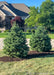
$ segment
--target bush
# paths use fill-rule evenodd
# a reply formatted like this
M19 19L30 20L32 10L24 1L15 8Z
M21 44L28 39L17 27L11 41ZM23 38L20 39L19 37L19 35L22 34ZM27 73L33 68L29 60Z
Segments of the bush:
M2 32L0 29L0 34Z
M9 32L9 30L5 30L4 32Z
M27 56L28 51L29 49L26 44L26 40L25 36L22 32L18 26L14 25L11 29L11 33L10 31L8 36L4 41L4 52L8 55L12 57L22 57L20 58Z
M31 29L31 32L34 33L35 33L35 29Z
M51 50L51 46L50 39L47 34L46 29L44 27L40 26L41 27L38 27L36 31L34 32L36 33L33 33L31 38L30 41L30 45L32 50L35 50L39 52L46 52Z
M27 33L30 33L32 31L29 29L27 29Z
M17 23L19 27L24 31L24 20L21 20L23 19L19 16L15 16L17 17L13 17L15 18L11 20L11 25L12 27L15 22L16 22L16 25Z

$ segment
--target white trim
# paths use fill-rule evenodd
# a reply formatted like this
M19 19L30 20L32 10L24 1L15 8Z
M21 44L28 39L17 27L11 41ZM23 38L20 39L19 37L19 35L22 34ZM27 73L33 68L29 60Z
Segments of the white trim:
M10 12L11 13L15 16L18 16L12 11L4 4L4 5Z

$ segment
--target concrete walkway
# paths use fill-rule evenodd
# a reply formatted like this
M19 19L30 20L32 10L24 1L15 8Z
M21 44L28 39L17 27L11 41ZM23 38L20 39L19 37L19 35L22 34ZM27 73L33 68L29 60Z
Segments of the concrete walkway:
M53 49L54 47L54 39L51 39L51 43ZM30 39L27 39L27 43L30 48L29 43Z
M4 38L0 38L0 49L3 49L4 44L3 40L4 42Z
M0 38L0 50L3 49L4 44L3 40L4 42L4 38ZM54 47L54 39L51 39L51 43L53 49ZM27 43L30 48L29 44L29 40L31 39L27 39Z
M51 39L51 43L53 49L54 47L54 39Z

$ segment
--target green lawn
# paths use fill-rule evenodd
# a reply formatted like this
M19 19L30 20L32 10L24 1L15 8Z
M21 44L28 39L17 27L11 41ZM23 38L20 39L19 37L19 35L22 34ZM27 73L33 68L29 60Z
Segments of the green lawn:
M6 38L8 34L7 32L5 33L0 33L0 38ZM26 34L26 38L31 38L31 33L24 33ZM51 39L54 39L54 34L52 33L50 34L48 34Z
M54 75L54 55L48 55L44 57L38 57L34 58L21 61L9 62L4 62L0 61L0 75L50 75ZM0 57L2 56L6 56L5 55L3 52L4 51L0 51ZM41 74L39 74L39 73L40 73ZM44 74L42 74L42 73L43 73ZM48 73L49 74L47 74L47 73Z
M54 34L48 34L51 39L54 39ZM27 33L26 38L31 38L31 33L29 36Z
M47 55L43 57L38 57L25 60L21 61L5 62L0 61L0 75L50 75L54 75L54 55ZM0 38L3 38L7 37L8 33L0 33ZM0 57L5 56L6 56L1 49L0 53ZM54 39L54 34L49 34L49 37L51 37L51 39ZM31 34L26 34L26 38L31 38ZM52 50L54 50L53 48ZM43 73L44 74L42 74L42 73Z
M51 39L54 39L54 34L48 34Z
M8 34L7 32L3 33L0 33L0 38L6 38Z

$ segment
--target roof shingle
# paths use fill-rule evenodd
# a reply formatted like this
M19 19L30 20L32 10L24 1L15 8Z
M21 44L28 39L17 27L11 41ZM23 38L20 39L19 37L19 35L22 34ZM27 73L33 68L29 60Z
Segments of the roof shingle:
M29 13L30 11L30 9L24 4L11 4L13 7L17 9L26 13Z
M4 4L12 11L17 15L20 16L28 16L28 14L30 11L30 9L24 4L13 3L11 4L4 1L0 1L0 5L3 4Z

